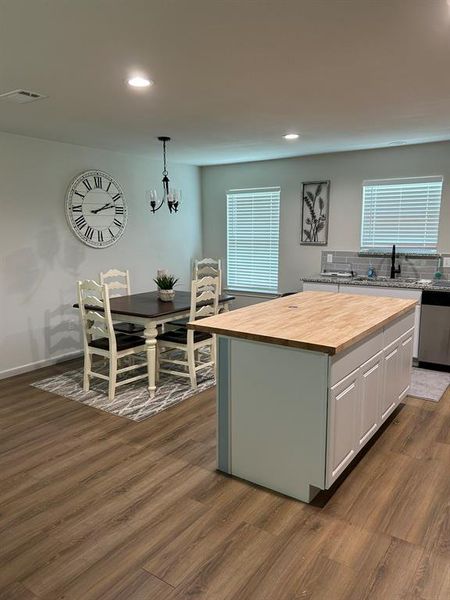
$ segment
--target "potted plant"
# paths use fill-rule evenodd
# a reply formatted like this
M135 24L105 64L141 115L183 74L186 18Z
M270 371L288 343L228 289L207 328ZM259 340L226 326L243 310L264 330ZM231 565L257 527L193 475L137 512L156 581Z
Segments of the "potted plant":
M167 274L160 274L153 280L157 284L159 293L159 297L161 301L172 301L175 296L175 292L174 287L178 281L178 278L175 278L175 276Z

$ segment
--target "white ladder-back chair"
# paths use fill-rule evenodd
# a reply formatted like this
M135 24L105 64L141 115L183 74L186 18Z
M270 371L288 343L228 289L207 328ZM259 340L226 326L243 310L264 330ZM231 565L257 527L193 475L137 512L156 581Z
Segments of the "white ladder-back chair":
M131 294L129 270L122 271L118 269L113 268L105 272L100 272L100 284L108 284L109 298L113 298ZM113 324L115 331L129 335L141 335L144 331L144 326L137 324L122 322Z
M192 274L193 280L201 279L207 276L215 277L219 277L218 295L220 296L222 292L222 264L221 259L213 258L204 258L202 259L194 259L192 266ZM185 318L181 318L167 323L168 326L175 327L185 327L189 319Z
M197 372L202 369L215 366L215 337L205 332L195 331L181 327L181 328L165 332L157 337L158 345L158 372L189 378L193 389L197 387ZM191 293L190 321L210 316L216 315L218 311L219 291L219 278L208 276L201 279L192 280ZM196 363L196 356L198 359L198 350L210 346L210 361ZM184 367L188 371L178 370L172 370L160 367L160 363L170 363ZM168 353L174 350L185 352L186 360L171 358Z
M89 391L90 383L90 377L96 377L108 381L108 396L110 401L114 400L116 388L121 385L149 377L147 373L133 377L117 382L117 375L126 372L145 366L145 361L139 364L131 365L118 369L118 361L123 358L143 352L146 360L146 347L144 338L137 336L127 335L115 332L111 316L109 300L108 286L92 280L78 281L78 301L83 335L84 353L84 368L83 387L84 391ZM93 355L98 355L109 360L109 376L92 370Z
M213 258L194 259L193 274L193 279L200 279L207 276L218 277L219 279L219 297L222 291L222 263L221 259Z
M117 297L124 295L131 295L129 271L128 270L122 271L113 268L105 272L100 272L100 284L108 284L109 294L109 298Z

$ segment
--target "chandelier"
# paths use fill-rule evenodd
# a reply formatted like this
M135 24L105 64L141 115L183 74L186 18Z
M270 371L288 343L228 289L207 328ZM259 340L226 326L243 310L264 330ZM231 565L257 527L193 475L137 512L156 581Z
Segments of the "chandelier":
M166 136L159 136L158 140L162 142L163 146L163 173L162 182L163 190L162 197L158 197L158 194L156 190L150 190L148 193L151 212L154 213L160 209L164 203L166 203L170 213L177 213L181 199L181 191L176 189L170 188L170 182L168 174L166 156L166 143L172 139Z

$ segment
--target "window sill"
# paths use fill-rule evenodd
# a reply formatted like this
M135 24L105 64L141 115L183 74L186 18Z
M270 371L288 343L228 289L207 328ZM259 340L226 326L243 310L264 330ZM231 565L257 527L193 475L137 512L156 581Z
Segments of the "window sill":
M280 294L277 292L262 292L256 291L234 290L231 288L225 288L224 291L228 294L236 296L248 296L252 297L271 298L277 298Z

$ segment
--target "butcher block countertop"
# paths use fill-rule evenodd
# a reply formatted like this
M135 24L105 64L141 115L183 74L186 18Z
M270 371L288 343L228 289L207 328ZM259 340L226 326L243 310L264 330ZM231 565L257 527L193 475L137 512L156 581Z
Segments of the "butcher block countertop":
M227 336L322 352L333 355L355 344L399 317L414 310L417 301L406 299L321 292L303 292L261 303L192 322L187 325L191 329Z

